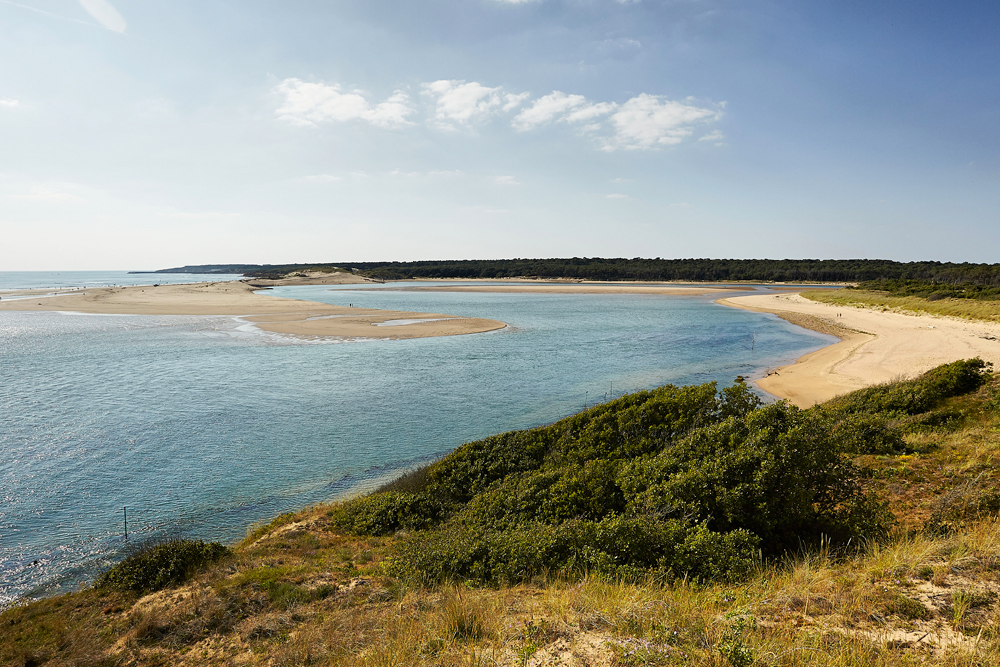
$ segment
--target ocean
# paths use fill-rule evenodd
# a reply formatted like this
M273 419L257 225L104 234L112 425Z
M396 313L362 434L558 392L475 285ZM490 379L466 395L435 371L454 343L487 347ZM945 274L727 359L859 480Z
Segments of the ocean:
M129 542L180 536L234 543L253 525L284 512L358 492L400 472L435 459L465 442L499 432L545 424L615 396L668 383L732 382L736 376L757 377L835 339L790 325L776 317L717 305L712 297L633 295L472 293L404 291L393 285L280 287L269 295L346 305L491 318L509 323L506 329L482 334L394 341L314 342L260 331L236 317L87 315L74 313L0 312L0 604L69 590L89 580L118 557L126 546L123 508L127 508ZM0 274L0 289L231 279L235 276L129 275L122 272Z

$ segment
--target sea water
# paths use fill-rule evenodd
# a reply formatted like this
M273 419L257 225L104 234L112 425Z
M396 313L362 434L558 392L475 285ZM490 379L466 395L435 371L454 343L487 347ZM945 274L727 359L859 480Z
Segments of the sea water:
M753 377L834 340L770 316L717 305L714 298L616 294L531 294L400 291L396 285L281 287L270 295L354 306L491 318L507 322L508 328L483 334L391 341L307 341L260 331L239 318L100 315L47 312L0 312L0 602L66 590L89 580L123 552L126 507L130 542L176 536L231 542L241 539L250 525L291 510L338 497L447 453L462 443L502 431L545 424L615 396L668 383L732 382L737 375Z

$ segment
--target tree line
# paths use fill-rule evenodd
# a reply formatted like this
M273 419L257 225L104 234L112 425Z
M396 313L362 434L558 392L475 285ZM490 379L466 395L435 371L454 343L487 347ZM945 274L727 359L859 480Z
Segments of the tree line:
M401 262L346 262L311 264L258 265L253 264L203 265L166 269L158 272L239 273L249 277L264 278L280 277L296 271L340 269L383 280L400 280L422 278L493 279L510 278L573 279L608 281L713 281L810 282L918 281L943 285L971 285L1000 286L1000 264L955 263L931 261L911 262L871 259L820 260L816 259L715 259L575 258L472 260L436 260Z

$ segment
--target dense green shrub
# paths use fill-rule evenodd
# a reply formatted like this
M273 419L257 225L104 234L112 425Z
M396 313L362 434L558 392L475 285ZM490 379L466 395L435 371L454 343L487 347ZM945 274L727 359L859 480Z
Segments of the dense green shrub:
M599 458L582 465L572 464L559 468L549 468L519 475L513 475L471 500L460 515L464 520L490 525L510 525L535 520L553 524L574 518L598 519L612 512L624 510L625 499L616 481L617 462Z
M219 543L188 540L171 540L161 543L142 547L100 575L95 583L95 587L137 592L145 594L183 583L199 569L229 554L230 550Z
M441 506L426 493L414 494L395 492L385 492L358 497L333 508L329 515L333 524L345 532L362 535L388 535L403 529L418 529L428 527L434 523L441 513Z
M335 524L352 533L383 535L408 530L398 541L394 570L405 577L426 581L467 580L484 583L517 582L547 573L601 572L619 577L651 572L704 579L731 579L746 574L760 555L777 555L826 538L837 544L884 536L895 520L885 504L863 490L863 471L853 459L857 454L893 454L907 451L901 428L925 428L951 419L940 406L948 398L975 390L986 381L990 365L976 359L942 366L917 378L862 390L806 411L783 402L764 406L742 381L719 392L714 383L691 387L669 386L625 396L544 427L502 434L464 445L420 473L419 479L341 505L330 513Z
M864 414L851 414L831 426L831 435L837 442L842 451L849 454L866 454L879 455L900 454L906 452L908 448L900 430L889 425L884 417Z
M658 522L641 518L612 516L600 521L569 521L558 524L530 523L499 529L457 521L438 529L410 534L398 544L394 567L397 574L430 582L458 579L482 583L520 582L541 574L596 572L611 575L629 575L653 569L672 577L721 580L742 578L751 570L757 554L758 538L745 531L734 531L724 534L711 532L703 525L691 526L679 521Z
M832 400L820 407L819 410L831 418L844 417L855 414L878 415L901 417L925 413L936 407L946 399L975 391L989 380L992 365L978 358L943 365L928 371L917 379L898 381L862 389Z
M765 551L776 553L823 534L844 540L858 533L845 518L857 516L853 505L864 501L858 468L843 455L838 439L832 436L826 424L783 402L756 409L744 418L732 417L699 430L656 456L635 460L624 467L619 478L632 513L663 518L684 517L708 522L709 527L718 531L745 529L762 538Z

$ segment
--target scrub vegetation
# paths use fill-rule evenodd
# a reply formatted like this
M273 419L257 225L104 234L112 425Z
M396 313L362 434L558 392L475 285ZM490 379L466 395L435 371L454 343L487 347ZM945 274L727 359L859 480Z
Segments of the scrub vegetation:
M1000 665L1000 381L981 360L942 365L918 378L861 390L805 411L783 403L764 405L740 383L721 390L713 385L666 387L622 397L550 425L478 440L368 496L276 518L230 549L198 543L155 545L112 568L91 589L21 605L0 614L0 665L691 665L745 667L752 665Z
M901 286L894 287L892 282L864 283L856 288L837 290L811 290L802 292L802 296L812 300L844 307L857 307L888 311L946 316L975 320L1000 321L1000 288L993 287L981 289L970 285L949 288L940 285L903 280Z

